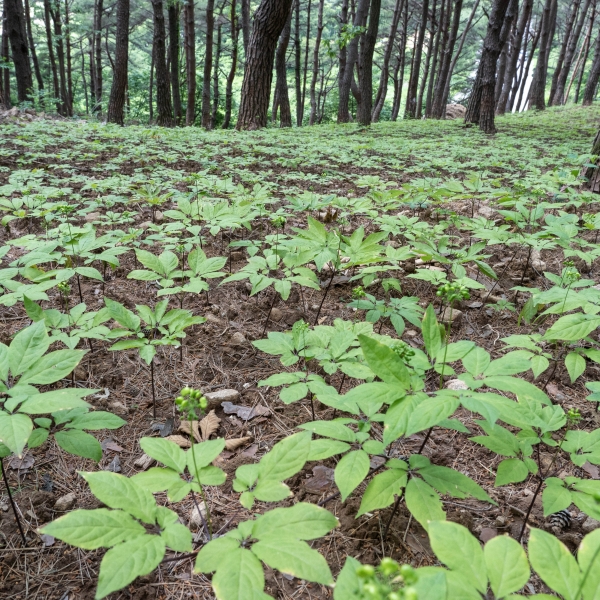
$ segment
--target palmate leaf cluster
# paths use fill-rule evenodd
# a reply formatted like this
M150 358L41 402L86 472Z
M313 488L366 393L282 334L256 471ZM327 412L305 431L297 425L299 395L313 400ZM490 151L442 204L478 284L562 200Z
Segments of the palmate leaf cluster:
M148 365L163 345L179 346L187 329L205 320L182 307L191 295L248 282L250 295L275 302L299 295L312 324L316 314L304 295L320 301L341 278L340 302L353 310L351 316L310 325L299 321L288 332L282 323L253 346L276 359L277 371L257 385L275 388L282 403L314 404L316 415L235 472L231 482L241 516L217 533L199 535L200 548L192 548L190 532L162 502L199 501L202 493L224 483L226 474L213 464L225 445L221 438L202 442L185 451L166 439L142 438L139 447L160 465L128 478L112 473L83 473L92 491L108 508L70 513L42 530L81 549L104 549L97 595L102 598L181 553L194 553L196 571L210 575L218 599L266 598L264 567L326 586L335 581L316 540L335 543L337 521L331 512L292 497L296 476L311 463L328 461L342 502L355 499L357 521L387 517L393 505L401 504L426 531L441 566L417 568L416 593L425 598L515 598L534 572L561 597L587 600L597 596L598 536L586 536L575 558L551 535L533 528L525 548L503 535L482 545L466 529L447 521L450 502L492 504L499 500L494 488L539 485L544 515L573 506L598 519L598 487L583 474L568 477L537 459L542 452L555 464L600 465L598 434L569 419L568 406L554 404L544 384L564 370L573 382L586 381L590 402L599 402L600 384L586 379L598 356L598 292L584 267L600 257L594 199L572 172L588 161L572 138L584 120L566 115L569 131L557 126L562 145L548 147L545 157L528 135L540 125L526 115L514 116L520 148L513 147L506 136L482 150L478 137L452 123L414 123L419 139L403 136L399 145L377 129L357 136L324 127L298 153L298 141L277 131L237 137L235 151L215 133L126 131L83 125L78 133L59 122L52 133L24 127L17 132L30 147L0 193L2 217L20 227L41 224L45 234L24 233L1 248L0 304L23 305L40 336L67 350L45 350L30 364L7 369L2 399L9 451L19 453L51 436L64 448L97 459L99 445L84 450L85 429L119 427L123 421L88 407L82 399L93 390L62 388L59 407L45 387L67 376L78 362L73 358L53 370L54 381L27 379L33 363L46 357L54 365L88 341L112 344L111 351L136 350ZM521 311L513 333L483 347L441 321L444 307L434 292L446 283L465 287L483 300L502 286L506 297L495 305L499 318L514 319L504 302L512 301ZM476 481L474 469L439 465L416 448L403 457L398 448L414 434L426 439L431 430L492 452L491 478ZM102 290L105 306L92 311L90 300L53 308L51 290L64 282L74 287L88 277ZM127 255L137 267L123 273L147 294L133 310L112 299L108 281ZM349 557L333 588L337 599L362 598L356 560ZM89 172L30 169L57 139L66 142L55 160L81 162ZM581 277L572 277L573 267L539 266L549 250L580 265ZM183 152L205 170L188 175L178 163ZM21 344L28 326L0 351L6 354ZM517 273L511 298L506 285L508 267ZM148 204L157 222L139 224ZM365 288L360 299L348 297L353 285ZM334 418L322 419L323 405L337 410ZM451 390L443 387L448 376L463 383ZM467 426L459 418L466 409L473 418ZM434 307L420 301L423 296L437 298ZM101 213L85 225L80 224L92 211ZM28 412L42 399L44 412ZM103 165L96 165L98 153L106 150ZM361 173L348 179L348 164ZM134 166L132 172L121 172L125 161ZM494 214L477 210L492 204ZM235 249L238 263L226 259ZM352 193L338 190L351 182Z

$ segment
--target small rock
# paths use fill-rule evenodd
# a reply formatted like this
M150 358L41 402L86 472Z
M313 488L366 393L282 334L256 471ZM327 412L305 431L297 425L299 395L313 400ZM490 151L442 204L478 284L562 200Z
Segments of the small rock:
M76 494L73 492L65 495L59 498L54 505L54 510L61 512L67 511L73 508L77 500Z
M302 311L298 310L289 310L283 312L283 321L287 324L291 326L295 323L300 320L307 320L306 315ZM318 305L313 305L313 310L318 310Z
M93 222L99 219L101 215L100 214L99 212L90 212L85 215L85 221L89 223Z
M240 332L235 332L232 336L230 340L230 344L233 346L241 346L247 343L247 341L243 334Z
M113 411L118 412L118 411L125 412L128 410L124 403L123 403L119 401L114 401L110 403L109 402L109 406Z
M271 311L271 315L270 317L272 321L279 322L283 317L283 312L279 309L274 307Z
M596 520L591 517L587 517L587 518L583 523L581 527L582 531L587 534L595 530L600 528L600 521Z
M491 218L494 212L489 206L480 206L477 212L481 215L488 219Z
M500 515L496 518L495 522L495 526L498 527L505 527L507 524L507 519L504 515Z
M417 336L417 331L410 329L405 331L405 335L412 338Z
M45 547L49 547L53 546L55 542L55 538L52 536L45 534L41 534L40 538L44 546Z
M202 517L206 518L207 511L204 502L199 502L198 506L194 506L190 514L189 521L190 527L197 529L201 528L203 525L203 521ZM199 512L198 507L200 510Z
M244 259L244 255L243 252L237 251L231 253L230 258L231 258L231 262L238 262Z
M134 461L134 466L139 469L144 471L148 469L151 465L155 463L156 460L144 453L139 458Z
M541 273L546 270L546 262L541 259L540 251L534 249L531 254L531 265L533 269Z
M154 221L157 222L162 222L164 219L164 214L160 211L156 211L154 214Z
M144 221L146 222L142 222L139 226L139 228L144 229L144 230L149 228L152 224L152 222L150 221Z
M445 387L448 389L453 390L468 390L469 388L467 384L463 381L458 379L455 379L448 381Z
M105 470L108 471L112 472L117 473L121 472L121 466L120 459L118 455L116 455L106 468Z
M234 402L240 398L240 394L237 390L233 389L225 389L217 391L205 393L204 395L208 401L208 405L207 410L209 411L220 407L222 402Z
M443 313L442 313L439 318L442 323L446 324L450 323L454 323L459 324L462 318L463 312L457 309L453 309L449 306L444 309Z

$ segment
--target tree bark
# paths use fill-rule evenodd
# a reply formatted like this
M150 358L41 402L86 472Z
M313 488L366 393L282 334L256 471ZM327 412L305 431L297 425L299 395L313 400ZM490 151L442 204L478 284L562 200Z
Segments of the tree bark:
M576 25L569 40L564 59L564 63L559 75L553 100L555 105L561 105L566 102L565 91L566 84L576 53L579 40L587 15L591 0L585 0Z
M541 23L540 26L536 32L532 41L532 47L528 58L526 67L520 83L520 88L518 100L515 108L518 112L522 104L523 96L529 72L537 46L539 42L541 34Z
M238 121L236 126L238 130L253 130L266 126L273 72L273 62L278 39L284 27L291 9L292 0L262 0L255 13L253 28L249 43L241 95L241 100Z
M413 58L411 72L408 86L405 111L405 118L415 118L417 114L417 97L420 69L421 60L425 34L427 26L427 21L429 4L429 0L423 0L421 19L416 46L413 50Z
M233 92L233 81L234 81L237 68L238 56L238 42L240 27L238 26L236 12L236 0L231 0L231 6L230 21L232 45L231 65L226 84L225 101L225 114L223 126L223 129L228 129L230 125L232 108Z
M408 1L406 1L404 7L403 15L402 36L400 41L399 52L394 70L393 80L394 84L394 94L392 104L392 108L391 117L392 121L396 121L399 113L402 95L406 57L406 43L408 27L409 13L409 8Z
M81 68L81 74L84 93L85 105L85 110L87 116L89 113L89 99L87 82L85 72L85 54L83 48L83 37L80 37L79 43L80 43Z
M117 0L116 26L115 43L115 68L113 74L113 80L109 100L107 114L107 121L113 123L124 126L124 109L128 79L128 60L130 5L130 0Z
M71 116L73 113L73 91L72 68L72 50L69 13L69 4L68 0L65 0L65 30L66 52L66 62L67 84L67 91L69 100L69 104L71 111Z
M588 181L587 186L590 190L597 193L600 192L600 159L596 159L596 167L588 167L586 171L585 176ZM591 153L593 155L600 156L600 130L599 130L593 143Z
M21 0L5 0L6 12L7 18L6 23L11 50L12 59L14 64L17 87L17 97L19 103L32 100L33 82L26 32L24 10Z
M153 99L154 77L155 67L155 51L154 42L153 40L151 55L151 61L149 83L149 95L148 93L149 101L149 124L152 124L153 120L153 104L154 106Z
M170 78L172 91L174 116L176 125L180 125L182 120L182 109L179 74L180 66L179 58L180 50L180 43L179 39L180 33L180 6L178 2L170 1L168 5L169 46L170 62Z
M590 106L593 102L600 77L600 34L597 36L592 64L584 91L582 102L582 106Z
M29 48L31 55L38 88L41 97L43 96L44 84L40 69L32 32L29 0L24 0L24 8L26 31L28 40Z
M196 80L196 58L194 4L194 0L186 0L184 4L185 40L186 74L187 92L186 115L186 126L192 126L195 121Z
M60 88L60 95L62 107L62 113L68 116L72 116L72 109L67 89L66 65L63 39L62 22L60 10L60 2L56 0L54 6L54 10L51 9L51 14L54 24L54 32L56 44L56 53L58 61Z
M460 24L460 20L463 0L456 0L454 4L452 24L447 44L443 53L440 66L439 74L435 89L431 114L432 118L439 119L445 118L447 99L447 94L445 94L446 87L450 74L450 67Z
M289 15L280 37L276 52L275 62L276 80L272 111L272 121L276 123L278 110L280 111L280 127L292 127L292 120L287 81L287 73L286 56L291 34L292 10ZM300 123L302 122L300 117Z
M212 84L213 88L212 93L213 100L211 118L211 129L215 129L220 99L219 88L219 70L221 53L222 39L222 25L220 17L217 27L217 38L214 61L213 78ZM221 17L224 4L224 2L221 7Z
M591 36L596 16L596 12L595 7L590 16L590 21L583 47L583 58L576 87L574 102L576 105L579 100L581 88L582 83L586 65L588 60L591 43Z
M525 0L521 12L515 33L514 42L511 46L507 62L502 89L497 103L496 114L500 115L505 114L511 91L517 72L517 64L521 51L524 37L526 33L526 29L530 20L533 4L533 0Z
M458 60L460 56L467 36L472 26L473 19L476 13L480 0L476 0L472 8L470 15L460 38L458 47L456 52L452 59L448 73L446 84L443 95L443 114L445 119L446 104L449 94L452 76Z
M346 123L350 121L349 104L350 94L354 76L354 71L358 56L359 35L356 35L347 43L345 64L343 73L340 72L339 76L341 79L340 92L337 121L339 123ZM353 24L354 28L365 26L369 9L370 0L358 0Z
M429 36L427 44L427 49L424 67L418 91L415 118L419 119L422 117L423 101L424 92L429 75L431 60L433 52L433 42L435 34L435 25L437 21L437 0L433 0L433 5L431 13Z
M573 27L575 23L581 2L581 0L573 0L570 12L565 24L565 29L563 41L552 78L549 100L549 105L551 106L555 104L556 89L560 73L563 66Z
M359 73L359 84L361 100L358 106L357 115L357 121L364 126L369 126L371 123L373 108L373 58L378 32L380 18L381 4L381 0L371 0L371 5L369 13L369 20L368 27L360 47L359 62L360 66Z
M311 25L311 14L312 0L308 0L307 13L306 38L302 79L301 102L301 109L299 122L301 127L304 119L305 108L306 92L307 76L308 62L309 48Z
M316 95L316 87L319 70L319 54L322 35L324 25L323 24L324 0L319 0L317 31L313 52L313 65L310 89L310 98L311 108L309 120L309 125L314 125L318 118L319 107Z
M403 7L406 0L396 0L395 4L388 38L384 53L379 85L374 103L375 105L372 116L372 122L378 122L382 110L385 102L389 81L389 66L392 53L394 48L396 35L399 22Z
M2 92L2 98L0 98L0 105L1 105L8 109L11 105L10 80L10 71L8 67L10 58L9 53L8 20L6 1L4 2L2 16L2 35L0 41L0 60L6 68L2 68L0 71L0 88Z
M480 128L484 133L491 134L496 132L494 120L495 110L496 69L498 59L508 35L513 19L518 8L518 0L495 0L489 19L487 31L477 75L470 98L464 123L478 123Z
M574 81L582 60L586 45L591 34L591 30L593 26L595 7L594 8L590 20L588 31L586 35L583 43L578 54L574 69L572 74L568 85L564 93L564 105L568 102L569 97L571 88ZM581 65L583 70L585 67L585 58L583 64Z
M203 75L202 102L202 128L211 129L211 77L213 62L214 15L214 0L208 0L206 6L206 44Z
M553 15L554 13L554 23L556 12L554 6L558 0L546 0L543 11L537 63L531 84L528 101L529 109L534 107L538 110L544 110L546 106L545 99L545 94L547 77L548 59L548 53L551 42L552 32L554 28Z
M102 95L103 91L102 70L102 60L101 37L102 24L103 4L103 0L96 0L95 7L94 23L93 46L94 59L93 63L94 73L94 84L93 88L95 93L93 113L101 114L102 108Z
M244 54L246 58L248 54L248 48L250 41L251 30L250 9L250 0L241 0L241 12L242 32L243 36Z
M347 60L347 44L341 43L338 57L339 59L338 78L338 116L340 111L339 104L339 100L342 96L343 80L343 76ZM349 23L348 6L348 0L342 0L342 1L339 19L340 26L339 33L340 40L342 40L346 29ZM348 110L346 106L346 114Z
M447 42L449 22L451 7L450 1L442 0L442 5L440 19L433 52L433 63L429 80L427 92L425 114L425 118L431 118L432 111L433 95L434 86L438 77L438 64L440 61L440 45L445 46Z
M153 38L154 54L154 61L156 80L156 98L157 116L156 123L160 126L169 127L173 127L174 123L170 90L168 70L166 64L166 37L164 13L162 0L151 0L153 9L153 18L154 34Z

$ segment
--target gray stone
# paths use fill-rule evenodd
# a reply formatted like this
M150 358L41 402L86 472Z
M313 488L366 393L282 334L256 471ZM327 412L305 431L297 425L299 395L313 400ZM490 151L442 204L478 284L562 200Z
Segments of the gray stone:
M77 500L76 494L73 492L65 495L59 498L54 505L54 510L61 512L67 511L73 508Z
M233 389L225 389L217 391L205 393L204 395L208 401L208 405L207 409L209 410L215 409L220 406L222 402L235 402L240 398L240 394L237 390Z
M206 519L207 511L204 502L199 502L197 507L194 505L189 518L189 526L195 529L200 529L203 525L203 518Z
M232 335L230 342L231 346L241 346L247 343L247 341L243 334L241 332L237 332Z
M448 389L453 390L467 390L469 389L467 384L461 380L457 379L453 379L453 380L448 381L445 387Z
M283 313L280 309L276 308L273 308L270 317L272 321L279 322L283 317Z
M154 218L155 222L162 222L164 219L164 214L160 211L156 211L154 214Z
M463 312L455 308L453 309L449 306L444 309L443 313L439 317L440 322L445 324L452 323L459 323L462 318Z
M155 459L154 459L146 454L142 454L134 463L134 466L139 469L144 471L148 469L151 465L155 463Z

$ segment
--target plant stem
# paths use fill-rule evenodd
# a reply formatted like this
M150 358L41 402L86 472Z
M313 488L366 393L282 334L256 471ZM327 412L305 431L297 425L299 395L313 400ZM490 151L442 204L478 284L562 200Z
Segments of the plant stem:
M154 374L154 359L152 359L150 364L151 372L151 385L152 389L153 407L153 418L156 418L156 404L155 395Z
M8 480L3 463L3 459L0 459L0 466L2 473L3 480L5 485L12 508L14 514L17 522L18 527L22 540L24 546L27 547L27 542L20 520L16 505L13 499Z
M531 502L526 513L522 528L517 541L520 543L524 534L525 530L527 526L528 520L535 501L539 493L544 482L545 479L541 478L535 491Z

